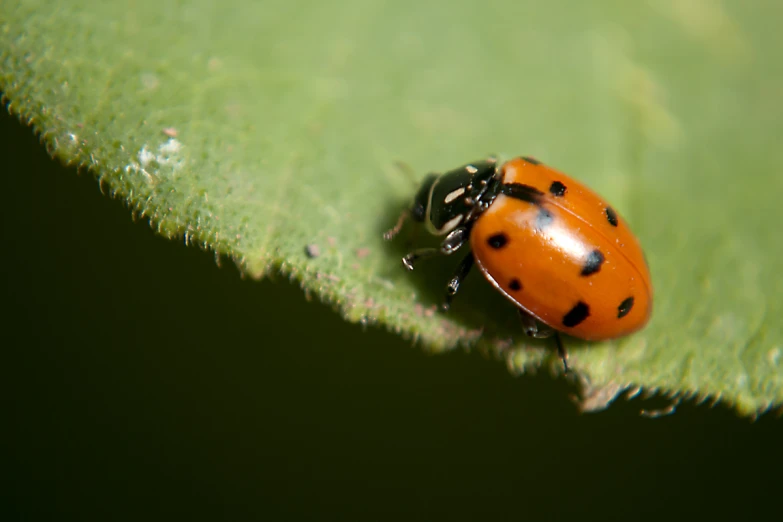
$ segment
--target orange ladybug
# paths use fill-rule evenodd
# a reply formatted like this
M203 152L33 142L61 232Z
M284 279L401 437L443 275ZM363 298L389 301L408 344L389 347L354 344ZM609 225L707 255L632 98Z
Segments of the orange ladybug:
M437 255L451 255L469 242L471 251L462 259L447 286L443 309L448 310L452 299L474 263L495 288L517 306L527 335L539 338L553 336L567 372L567 358L559 332L587 340L602 340L625 336L643 327L651 316L653 292L649 270L640 243L617 212L592 190L568 176L529 157L520 157L499 165L492 159L472 163L441 175L429 174L419 189L410 208L405 211L396 225L383 236L389 240L398 233L407 217L424 224L433 235L445 236L440 247L414 250L402 259L404 266L411 271L419 260Z

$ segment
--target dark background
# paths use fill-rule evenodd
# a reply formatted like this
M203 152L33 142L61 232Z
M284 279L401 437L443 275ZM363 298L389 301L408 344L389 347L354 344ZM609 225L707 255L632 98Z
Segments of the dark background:
M217 267L213 254L156 236L144 220L136 222L121 202L102 195L92 175L52 161L31 131L0 108L0 157L2 162L3 290L0 455L0 520L293 519L391 520L578 519L624 520L772 518L780 514L783 419L770 414L753 423L725 407L682 405L674 416L653 420L638 417L642 401L619 401L606 412L581 416L567 397L575 389L546 375L513 378L501 363L463 352L431 357L393 334L344 322L325 305L306 302L301 289L285 281L243 281L230 260Z

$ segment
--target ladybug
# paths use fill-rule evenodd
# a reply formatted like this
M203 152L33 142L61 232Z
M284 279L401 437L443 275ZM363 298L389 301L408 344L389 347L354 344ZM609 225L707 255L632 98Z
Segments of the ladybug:
M542 338L553 336L567 373L567 358L560 333L587 340L603 340L624 336L642 328L651 317L653 292L649 270L640 243L620 216L602 197L570 177L529 157L519 157L500 165L493 158L468 164L440 175L431 173L424 179L410 207L403 212L395 226L383 236L388 240L398 234L407 217L424 224L430 233L444 238L439 247L414 250L402 258L403 265L411 271L419 260L439 255L450 255L469 243L469 253L463 257L447 285L442 310L447 310L465 278L474 265L497 290L518 307L525 333L531 337Z

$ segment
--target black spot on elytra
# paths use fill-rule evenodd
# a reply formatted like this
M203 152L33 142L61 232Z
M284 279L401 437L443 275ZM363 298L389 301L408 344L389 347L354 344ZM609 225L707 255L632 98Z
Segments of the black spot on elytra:
M605 210L605 213L608 221L612 226L617 227L618 225L618 217L616 213L612 207L607 206Z
M598 250L594 250L588 255L580 275L584 276L588 276L597 272L600 271L602 265L605 259L603 254Z
M521 159L525 161L534 165L540 165L541 163L540 161L534 158L530 157L522 156Z
M635 297L631 296L622 301L618 307L618 319L626 316L631 310L634 304L634 298Z
M571 328L576 326L583 322L590 314L588 305L582 301L580 301L562 318L562 324L567 327Z
M548 210L542 207L541 207L536 217L536 228L540 230L545 228L553 222L554 218L553 214Z
M508 242L508 236L504 233L500 232L495 234L491 236L487 239L487 243L491 248L496 249L500 249L504 247Z
M522 285L519 279L513 278L509 283L509 288L513 291L518 291L522 289Z
M539 204L540 200L544 193L532 186L519 183L509 183L501 185L501 193L512 198L534 204Z
M561 197L565 195L567 188L562 182L558 181L554 181L549 187L549 191L553 196L557 197Z

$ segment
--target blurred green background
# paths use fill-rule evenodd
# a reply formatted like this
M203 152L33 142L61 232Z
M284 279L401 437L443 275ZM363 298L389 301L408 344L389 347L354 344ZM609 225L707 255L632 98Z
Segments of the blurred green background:
M578 519L624 520L773 518L779 511L782 421L770 414L752 423L724 407L682 405L674 416L653 420L638 417L640 407L663 406L666 401L619 401L607 412L580 416L567 396L575 389L544 375L513 378L502 364L477 354L425 355L398 336L346 323L324 305L305 301L302 291L287 282L242 280L230 261L217 268L212 254L157 237L145 222L134 223L123 204L102 195L93 176L51 161L32 132L2 110L0 116L0 147L2 151L5 306L3 364L2 520L270 519L419 520Z

